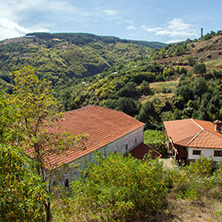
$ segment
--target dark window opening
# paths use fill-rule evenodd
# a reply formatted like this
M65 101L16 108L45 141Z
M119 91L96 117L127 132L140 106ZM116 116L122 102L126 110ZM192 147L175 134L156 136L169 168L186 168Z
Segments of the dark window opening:
M201 153L201 151L199 150L193 150L193 155L200 155Z
M222 151L214 151L214 156L217 157L222 157Z
M64 183L66 188L70 187L69 186L69 179L65 179L65 182Z
M127 143L125 147L127 151L128 148L128 144Z
M135 144L137 144L137 138L135 138Z

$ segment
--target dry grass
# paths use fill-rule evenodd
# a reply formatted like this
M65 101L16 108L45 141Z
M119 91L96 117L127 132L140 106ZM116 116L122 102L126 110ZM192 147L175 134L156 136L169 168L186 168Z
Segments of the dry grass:
M176 199L174 193L169 193L167 197L167 201L169 205L169 219L168 217L166 221L179 222L203 222L208 221L221 222L222 220L222 203L213 199L209 199L205 197L201 198L198 202L194 202L190 200Z
M200 200L197 202L187 199L186 200L182 199L178 199L176 198L176 194L173 192L171 192L167 195L166 200L168 205L165 210L155 215L146 215L142 218L134 219L128 221L131 222L222 222L222 202L218 201L217 200L204 197Z
M173 81L158 82L150 83L150 87L152 90L159 91L159 93L162 89L163 88L174 90L177 85L179 81L180 80L171 80Z
M170 157L170 158L165 159L163 158L162 158L159 160L163 162L163 167L166 169L173 169L176 165L174 159Z

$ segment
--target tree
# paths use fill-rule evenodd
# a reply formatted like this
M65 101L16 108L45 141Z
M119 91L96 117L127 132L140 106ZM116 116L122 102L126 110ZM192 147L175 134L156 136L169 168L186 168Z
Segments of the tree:
M193 66L193 72L196 74L202 74L202 76L205 72L206 74L206 65L203 63L199 63L201 64L197 64Z
M146 101L141 108L139 114L138 119L143 122L146 123L155 123L159 122L160 119L157 114L155 110L155 108L152 102L148 101Z
M207 81L203 78L202 77L195 79L195 80L192 85L192 90L194 97L198 98L199 97L200 97L205 93L208 91L208 86Z
M122 111L127 114L133 116L135 115L137 111L137 107L136 104L132 98L122 97L118 99L118 103L116 109Z
M144 80L143 81L140 85L140 90L141 94L144 94L146 96L152 94L152 89L151 91L150 86L148 82Z
M50 169L54 169L60 165L50 163L49 157L51 154L58 155L63 153L68 149L72 148L76 149L79 148L86 137L82 135L75 136L68 132L62 133L51 133L50 128L54 122L62 117L62 113L59 113L60 106L53 97L53 93L49 81L45 80L40 81L34 73L34 69L30 67L25 67L22 69L11 74L14 79L14 91L9 100L9 103L17 107L17 121L10 127L19 129L23 133L23 137L21 140L17 140L18 145L20 146L29 153L31 158L36 161L36 173L40 176L43 183L47 183L49 184L44 186L45 191L50 195L51 193L51 187L48 182L52 172ZM50 198L42 200L46 213L47 221L51 221L51 202Z
M196 58L189 55L185 57L187 58L186 59L187 61L189 66L194 66L196 63Z
M0 221L6 221L10 222L17 221L43 221L45 216L44 211L44 207L42 204L42 200L48 198L48 195L44 188L44 184L39 176L35 173L35 169L30 159L26 157L24 151L15 146L8 146L1 144L0 147L0 179L1 183L0 188Z
M42 199L48 198L47 194L43 188L44 184L43 185L41 179L35 172L35 168L30 159L26 157L24 150L14 145L18 138L22 139L22 132L17 128L12 127L17 119L17 107L8 103L8 95L2 92L0 94L0 182L0 221L42 221L44 217L44 208L42 204Z

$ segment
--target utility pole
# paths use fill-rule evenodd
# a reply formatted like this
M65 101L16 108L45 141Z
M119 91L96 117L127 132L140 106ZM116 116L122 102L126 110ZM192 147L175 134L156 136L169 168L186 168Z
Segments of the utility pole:
M203 28L201 28L201 38L203 38Z

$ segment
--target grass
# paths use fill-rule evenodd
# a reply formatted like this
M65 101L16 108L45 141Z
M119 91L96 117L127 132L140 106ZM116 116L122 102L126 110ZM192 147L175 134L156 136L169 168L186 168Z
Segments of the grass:
M215 69L220 68L221 70L222 66L222 60L220 59L216 59L218 60L213 60L206 62L205 63L207 67L207 69L213 69L214 68Z
M180 80L171 80L173 81L158 82L150 83L150 88L156 92L161 92L162 90L162 88L166 88L168 90L174 91L174 90L176 87L179 81Z
M171 101L173 96L175 95L174 92L175 89L179 81L180 80L171 80L173 81L159 82L150 83L150 89L156 93L153 95L144 96L144 95L139 99L142 104L144 104L147 100L150 101L155 101L153 100L159 101L158 105L163 105L167 100ZM163 90L163 88L166 92L164 94Z

